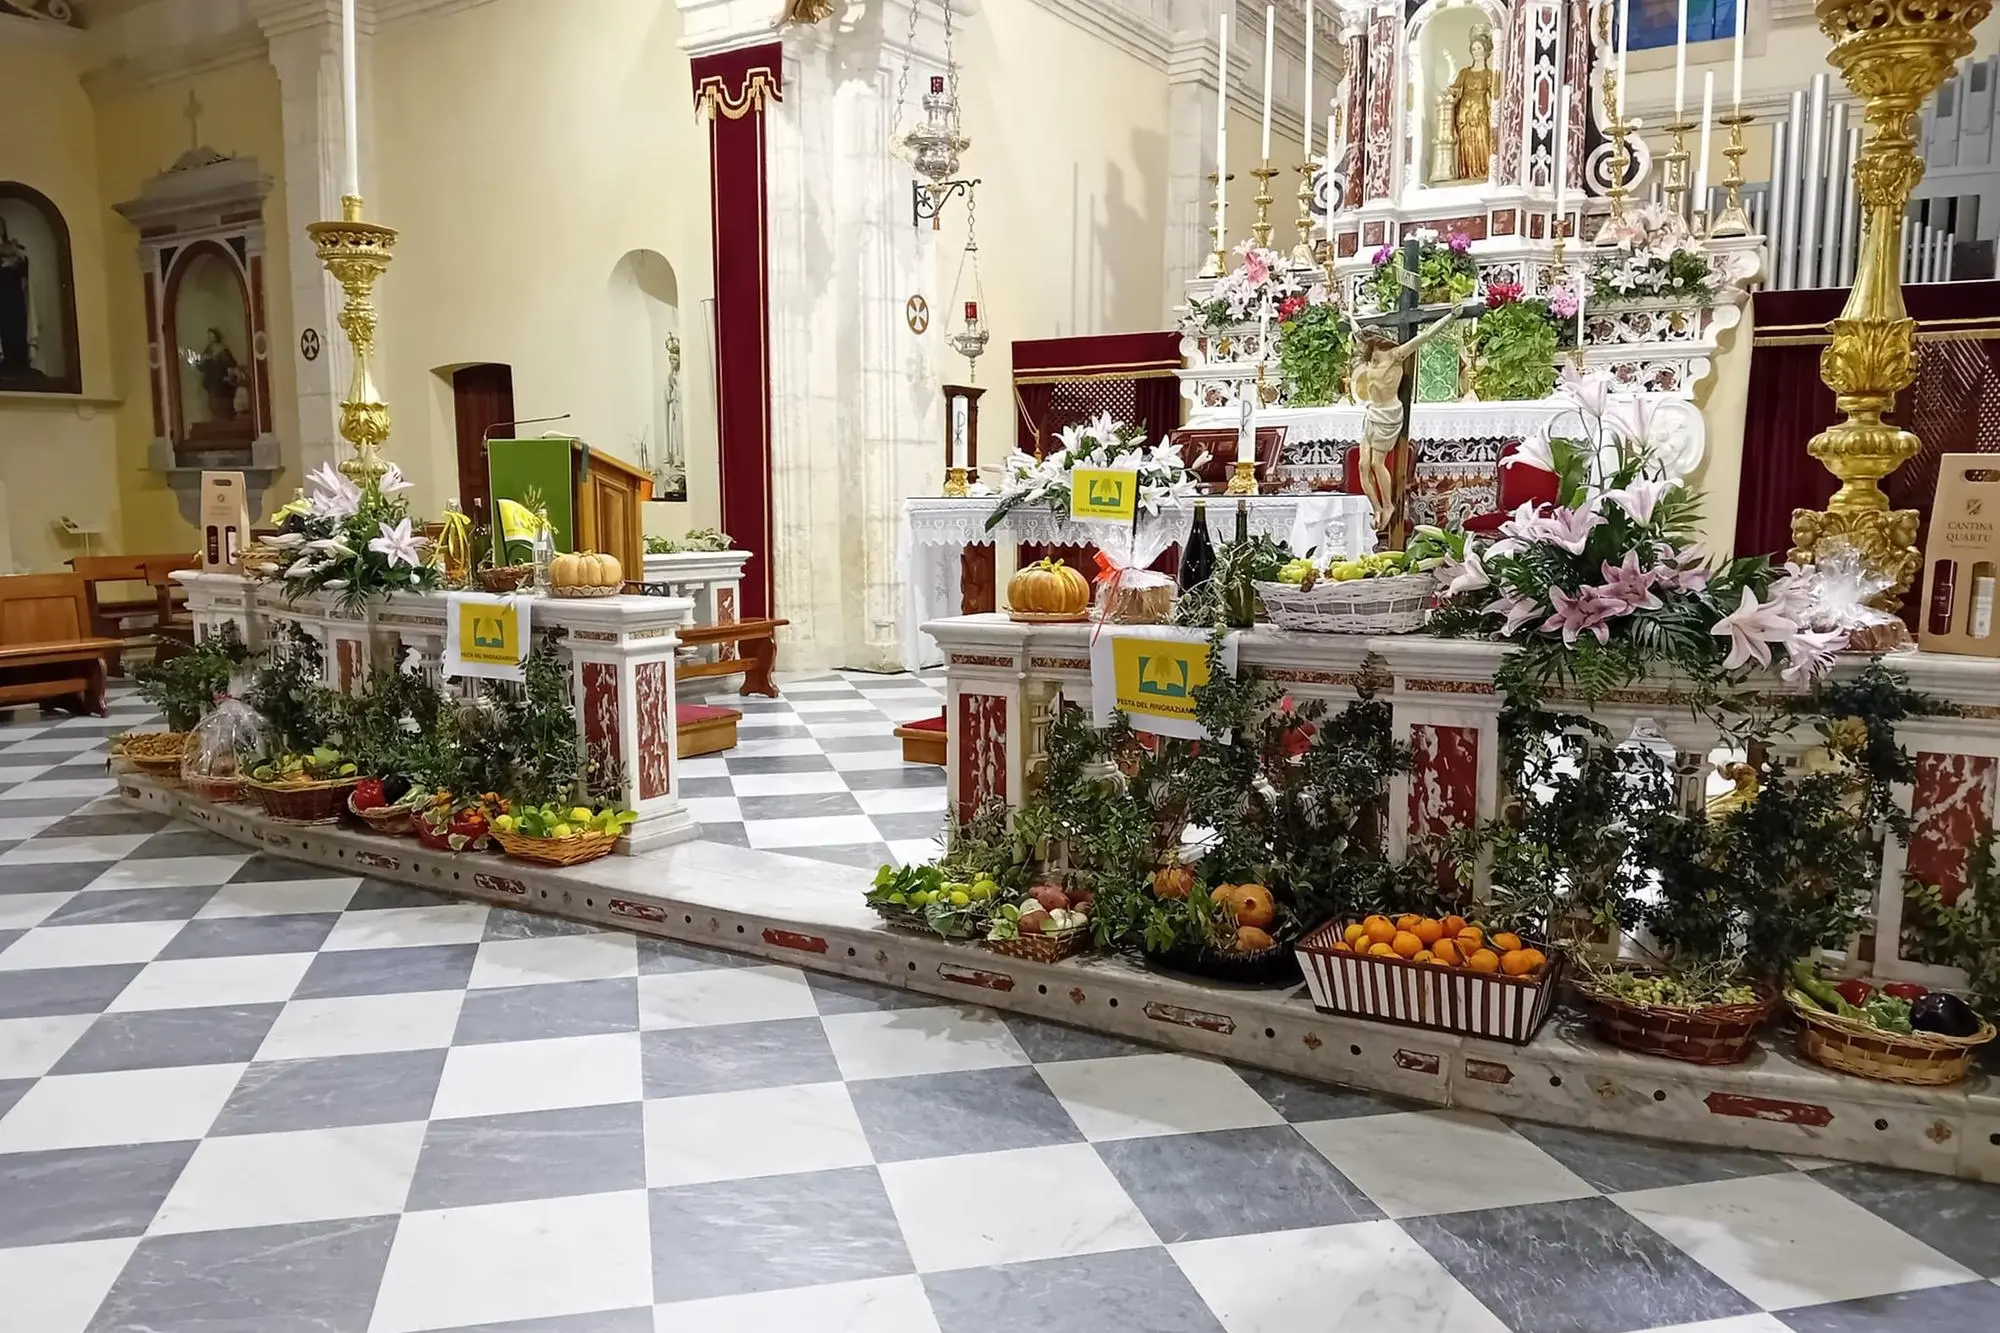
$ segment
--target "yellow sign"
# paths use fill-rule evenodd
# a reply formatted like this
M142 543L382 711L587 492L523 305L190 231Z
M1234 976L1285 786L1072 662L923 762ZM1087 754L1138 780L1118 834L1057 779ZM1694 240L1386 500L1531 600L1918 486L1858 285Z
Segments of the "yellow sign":
M522 660L519 609L514 604L479 604L464 606L459 619L458 657L463 663L499 667L516 667Z
M1209 677L1208 645L1204 642L1182 642L1164 639L1118 636L1111 642L1116 707L1130 715L1145 715L1188 722L1195 720L1195 691L1205 685Z
M1071 517L1075 519L1110 521L1129 523L1135 518L1138 495L1137 471L1132 469L1076 468L1071 472Z

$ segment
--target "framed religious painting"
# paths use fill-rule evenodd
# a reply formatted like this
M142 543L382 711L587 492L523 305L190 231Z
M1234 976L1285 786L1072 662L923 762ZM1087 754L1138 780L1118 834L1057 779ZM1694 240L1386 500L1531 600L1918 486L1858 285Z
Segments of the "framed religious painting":
M168 391L173 437L178 451L185 452L247 447L256 436L253 327L246 267L236 249L223 242L207 238L186 247L171 259L165 282L165 335L171 358Z
M52 201L30 186L16 181L0 181L0 392L81 393L81 382L73 275L68 227Z

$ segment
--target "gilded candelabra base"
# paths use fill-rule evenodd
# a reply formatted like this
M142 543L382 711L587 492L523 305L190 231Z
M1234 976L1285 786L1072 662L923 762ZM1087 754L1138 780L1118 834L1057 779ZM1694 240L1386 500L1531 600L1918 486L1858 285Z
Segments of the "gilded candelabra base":
M1719 118L1720 122L1729 127L1730 141L1722 151L1728 161L1727 174L1723 182L1726 192L1725 206L1714 217L1708 229L1708 236L1715 237L1744 236L1750 234L1750 222L1742 201L1742 160L1748 151L1744 139L1744 127L1755 119L1751 115L1739 112Z
M340 415L340 433L353 448L353 456L339 464L339 471L360 486L375 483L388 469L380 453L390 434L390 411L373 384L371 363L377 326L377 314L372 297L373 288L389 264L398 233L394 229L362 220L363 199L352 195L342 197L343 220L309 223L306 231L317 247L318 258L342 289L346 301L337 320L353 348L353 372Z
M1615 245L1629 228L1625 212L1625 200L1629 192L1625 183L1631 160L1625 137L1628 127L1621 122L1614 122L1610 129L1614 147L1609 163L1611 183L1604 192L1610 206L1608 215L1595 238L1595 245Z
M1273 225L1269 216L1270 205L1275 201L1270 192L1270 182L1279 172L1265 159L1259 167L1252 169L1251 174L1258 182L1258 192L1253 200L1258 213L1251 229L1258 248L1269 248Z
M966 498L969 494L969 470L961 466L948 467L946 480L941 494L948 498Z
M1663 189L1670 217L1684 220L1688 213L1688 198L1691 193L1689 170L1690 155L1686 146L1686 133L1694 127L1694 123L1678 118L1664 128L1672 135L1672 147L1664 156L1665 176Z
M1312 242L1313 218L1311 209L1313 192L1312 181L1315 168L1313 163L1307 162L1299 165L1296 169L1301 179L1297 195L1298 216L1295 223L1298 239L1291 254L1291 262L1295 267L1310 268L1316 265Z
M1256 496L1259 492L1259 486L1256 475L1256 459L1237 459L1225 488L1225 495L1234 496Z

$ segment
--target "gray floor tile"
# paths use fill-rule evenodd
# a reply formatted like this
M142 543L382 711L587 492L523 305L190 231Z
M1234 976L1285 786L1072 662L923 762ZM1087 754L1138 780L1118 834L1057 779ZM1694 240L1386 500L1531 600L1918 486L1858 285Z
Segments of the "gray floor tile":
M198 829L174 828L156 834L126 857L132 860L200 856L231 856L248 854L250 849L243 844L215 833Z
M1814 1171L1812 1177L1961 1264L1987 1278L2000 1278L2000 1186L1851 1164Z
M255 853L230 877L230 883L289 881L335 877L334 871L262 853ZM233 851L240 853L245 849L237 844Z
M752 967L769 965L766 959L675 941L642 936L637 942L638 972L642 975L682 972L721 967Z
M292 998L306 999L464 988L470 977L478 946L469 944L324 952L315 957Z
M677 786L681 799L734 796L733 780L726 776L682 778Z
M943 811L898 813L871 816L872 821L883 838L889 841L917 840L941 837L945 828L945 815Z
M783 854L835 864L873 869L891 861L890 850L885 842L841 844L781 849Z
M654 1333L655 1325L652 1306L642 1308L548 1317L439 1330L436 1333Z
M843 779L851 790L884 790L946 787L947 775L943 766L922 764L906 764L901 769L859 770L846 773Z
M347 906L347 911L360 911L455 905L462 903L463 899L430 890L365 877Z
M317 952L340 917L334 913L243 916L190 921L158 956L163 959L224 957Z
M730 775L761 775L832 771L833 765L824 755L772 756L740 756L725 752L724 757Z
M436 1120L429 1124L406 1209L433 1209L644 1188L646 1184L644 1131L640 1104L626 1103L493 1116Z
M102 1012L144 967L142 963L0 972L0 1019Z
M839 1081L842 1077L821 1024L815 1018L649 1031L641 1034L645 1096L651 1098Z
M55 863L12 865L0 869L0 894L37 894L82 890L117 862L111 861L77 861ZM0 817L12 817L16 812L6 807L14 803L0 803Z
M926 1275L923 1282L942 1333L1104 1333L1105 1329L1148 1333L1223 1333L1222 1327L1165 1249L1151 1248Z
M1419 1104L1383 1095L1295 1078L1274 1072L1245 1067L1238 1070L1241 1077L1290 1123L1299 1123L1405 1111L1419 1108Z
M806 978L815 999L818 1011L822 1015L932 1007L944 1004L942 999L909 990L884 986L866 981L807 971Z
M244 1062L252 1060L283 1007L282 1003L103 1014L50 1070L57 1075Z
M0 1248L140 1235L144 1232L197 1146L191 1141L10 1154L0 1158Z
M1006 1014L1004 1020L1030 1058L1039 1063L1047 1063L1153 1053L1155 1048L1115 1036L1051 1022L1023 1015Z
M7 948L28 932L24 930L8 929L10 930L0 930L0 953L4 953Z
M701 840L713 843L744 848L750 847L745 825L741 822L703 821L701 825Z
M453 1043L459 1045L635 1031L638 1026L637 979L629 977L475 990L465 995Z
M1381 1218L1382 1211L1288 1125L1129 1139L1096 1144L1097 1152L1165 1243L1337 1225Z
M1794 1168L1780 1158L1755 1152L1653 1141L1522 1122L1512 1127L1600 1191L1614 1193L1768 1174L1790 1173ZM2000 1254L2000 1240L1996 1240L1996 1254ZM1992 1192L2000 1199L2000 1187ZM1999 1204L1994 1215L2000 1219Z
M604 933L603 926L558 917L518 911L505 908L492 908L488 915L483 937L487 941L549 938Z
M1020 1066L961 1072L856 1081L847 1086L876 1162L926 1159L955 1153L988 1152L1082 1141L1082 1135L1066 1110L1032 1067Z
M4 1116L38 1080L33 1078L0 1080L0 1119ZM0 1165L0 1170L5 1170L4 1165Z
M255 1063L246 1070L210 1132L214 1135L262 1133L366 1124L395 1123L428 1119L447 1053L443 1048Z
M2000 1287L1991 1282L1972 1282L1781 1311L1776 1317L1797 1333L1963 1333L2000 1328Z
M90 1333L131 1333L135 1330L185 1330L189 1333L366 1330L398 1223L393 1216L153 1237L141 1242L90 1324Z
M214 885L180 887L97 891L78 894L44 920L43 925L71 925L150 921L191 920L218 890Z
M847 792L828 792L793 795L738 797L738 807L745 821L862 814L861 807L852 794Z
M131 836L156 833L173 826L174 821L168 816L133 811L71 815L47 827L39 836L53 838Z
M651 1196L655 1300L668 1302L913 1273L913 1264L877 1170L866 1167L653 1190Z
M1399 1224L1477 1298L1518 1333L1618 1333L1753 1313L1755 1304L1606 1198L1587 1199L1405 1219Z
M0 816L15 818L46 816L71 816L100 798L93 796L63 797L15 797L11 788L5 801L0 801ZM17 784L25 788L34 784Z

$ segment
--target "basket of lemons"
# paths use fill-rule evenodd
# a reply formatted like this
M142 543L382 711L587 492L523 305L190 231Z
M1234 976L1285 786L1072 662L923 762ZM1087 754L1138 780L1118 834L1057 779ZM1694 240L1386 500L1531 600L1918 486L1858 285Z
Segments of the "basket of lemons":
M569 866L609 855L622 833L637 819L636 812L609 806L596 811L586 806L563 807L552 804L540 806L522 805L492 819L491 834L509 856L544 865Z
M1435 600L1437 587L1430 563L1421 552L1390 551L1320 563L1307 559L1295 559L1282 566L1275 581L1258 580L1253 585L1273 624L1280 628L1320 633L1397 634L1418 631Z

